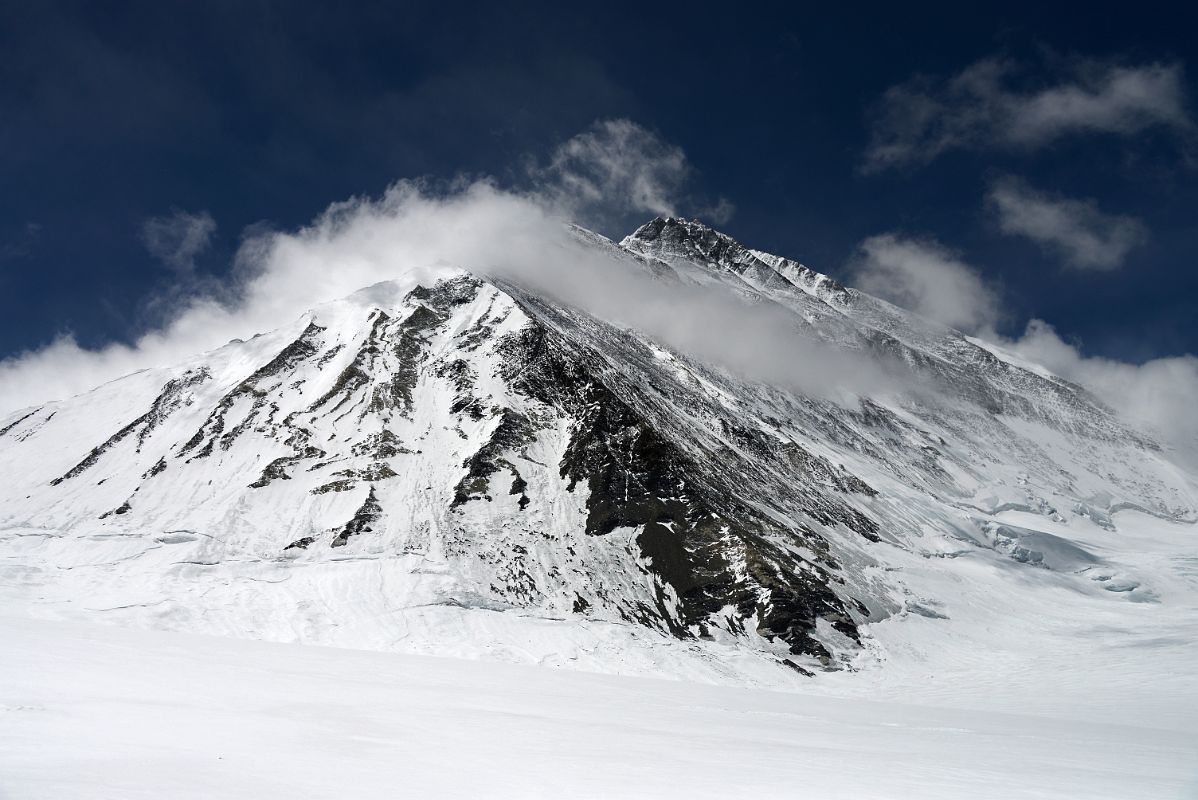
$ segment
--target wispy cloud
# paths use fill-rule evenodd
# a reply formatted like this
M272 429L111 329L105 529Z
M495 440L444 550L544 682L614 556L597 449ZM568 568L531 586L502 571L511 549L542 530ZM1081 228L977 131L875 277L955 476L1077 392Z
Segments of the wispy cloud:
M179 273L190 273L194 271L196 258L207 248L217 227L216 222L207 211L195 213L175 209L168 215L149 218L143 223L140 233L141 239L147 250L165 265Z
M986 199L1002 232L1023 236L1060 255L1068 266L1082 270L1110 271L1121 266L1129 252L1148 238L1148 232L1144 224L1133 217L1108 214L1099 210L1095 201L1074 199L1036 190L1020 179L1008 177L993 182Z
M984 280L980 272L963 261L957 253L930 239L912 239L893 234L883 234L868 238L859 245L857 255L850 265L851 279L855 286L863 291L965 332L975 332L992 328L1000 318L1000 306L998 292Z
M723 197L713 204L696 203L685 191L694 171L682 149L665 141L653 132L627 119L597 121L591 128L565 141L554 150L546 163L531 162L529 172L534 182L536 195L546 199L555 207L568 210L572 218L600 230L618 225L630 214L678 216L684 202L714 224L721 224L731 218L735 207Z
M887 90L874 110L871 140L862 165L866 172L927 163L950 150L995 148L1034 149L1071 134L1090 133L1133 135L1154 127L1189 133L1194 127L1187 105L1181 64L1155 63L1131 66L1110 61L1071 59L1054 69L1048 85L1017 86L1029 70L1006 58L988 58L975 63L948 79L919 76Z
M720 197L715 203L696 209L695 214L703 221L710 225L718 226L729 222L735 214L736 208L734 204L726 198Z
M260 227L247 231L232 270L215 279L186 274L154 311L155 326L130 346L117 343L96 350L83 348L68 334L45 347L0 361L0 414L29 404L74 394L138 369L172 364L230 341L279 327L310 309L378 282L400 278L434 280L446 264L522 281L568 299L614 321L655 331L665 341L706 351L714 358L749 369L808 380L794 373L793 344L782 335L778 348L791 348L770 360L753 342L770 336L740 339L723 334L747 311L711 295L683 297L677 288L646 279L630 259L622 271L607 250L584 246L566 223L629 214L676 214L697 208L685 185L691 170L683 151L627 120L602 121L558 147L534 171L532 184L504 187L492 178L464 179L437 186L423 181L399 181L378 198L337 202L310 225L297 231L278 232ZM176 212L148 222L141 233L148 249L173 269L187 273L210 240L216 224L207 213ZM782 325L759 313L752 323L773 331ZM828 369L846 369L829 358ZM723 218L731 211L717 208Z
M30 255L41 234L41 225L34 222L26 222L18 231L0 241L0 262L24 258Z
M229 341L276 328L312 308L386 279L433 280L452 264L512 280L571 302L615 323L641 330L669 345L760 380L817 396L892 388L898 378L878 361L825 351L795 330L793 316L763 304L750 307L729 293L654 281L637 263L607 249L586 245L564 224L580 201L564 193L567 182L549 182L544 192L506 188L488 179L461 182L438 192L414 181L397 182L382 197L336 203L310 225L293 232L258 231L242 245L232 287L193 282L160 324L131 345L117 344L86 350L67 335L39 350L0 361L0 415L39 401L80 392L134 370L170 365ZM886 234L863 241L855 266L858 286L960 329L985 335L1002 315L999 294L961 255L935 242ZM1112 405L1156 428L1183 437L1194 434L1192 398L1198 394L1198 360L1187 357L1140 366L1087 359L1040 322L1009 346L1096 390ZM212 233L199 214L200 222L167 227L178 234L162 252L186 265ZM676 209L686 201L673 194L644 190L634 207L654 214ZM672 174L678 161L665 149L666 168L644 148L640 174ZM602 204L606 199L584 188L580 196ZM628 187L624 177L609 185ZM629 200L612 198L618 208Z

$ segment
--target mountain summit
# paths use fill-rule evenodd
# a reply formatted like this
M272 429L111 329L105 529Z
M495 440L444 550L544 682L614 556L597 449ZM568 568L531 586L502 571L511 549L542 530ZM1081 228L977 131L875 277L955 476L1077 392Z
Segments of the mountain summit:
M26 410L0 422L0 550L8 576L0 597L7 611L281 640L569 665L598 670L784 684L800 673L863 668L903 655L892 632L917 627L929 647L952 634L954 616L1001 620L1011 606L1059 596L1051 619L1069 619L1071 602L1107 608L1167 602L1173 577L1153 573L1118 542L1124 518L1171 524L1195 521L1196 481L1169 462L1150 438L1127 427L1085 391L995 348L844 286L796 262L751 249L697 222L658 218L615 245L585 231L578 238L591 255L672 285L714 287L768 310L832 353L900 365L907 377L893 389L829 400L741 375L516 281L450 268L425 285L399 280L369 287L246 342L236 342L171 368L142 371L77 397Z

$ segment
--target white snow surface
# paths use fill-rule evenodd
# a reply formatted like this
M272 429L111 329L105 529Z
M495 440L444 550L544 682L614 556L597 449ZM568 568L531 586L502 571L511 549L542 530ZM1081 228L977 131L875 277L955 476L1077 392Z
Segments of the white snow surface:
M765 691L472 661L269 643L0 617L6 653L0 664L0 796L11 798L393 798L613 798L917 798L924 800L1043 798L1184 798L1198 789L1194 733L1115 718L1100 721L882 700Z

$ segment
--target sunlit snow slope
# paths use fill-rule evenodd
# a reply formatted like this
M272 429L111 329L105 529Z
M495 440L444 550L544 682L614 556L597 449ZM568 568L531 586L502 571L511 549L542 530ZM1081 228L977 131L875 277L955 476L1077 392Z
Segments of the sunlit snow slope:
M129 626L408 652L464 656L733 683L793 686L806 673L831 672L815 682L844 691L969 692L993 704L1031 695L1051 704L1088 703L1096 717L1135 711L1183 721L1192 717L1198 621L1198 558L1194 549L1196 483L1152 437L1130 429L1077 386L782 258L755 251L696 223L659 218L619 244L579 232L578 248L668 285L719 287L790 320L795 330L829 351L902 368L901 388L828 399L742 377L563 303L518 281L447 269L437 282L397 278L175 367L137 373L71 399L21 411L0 423L0 611L16 615L105 621Z

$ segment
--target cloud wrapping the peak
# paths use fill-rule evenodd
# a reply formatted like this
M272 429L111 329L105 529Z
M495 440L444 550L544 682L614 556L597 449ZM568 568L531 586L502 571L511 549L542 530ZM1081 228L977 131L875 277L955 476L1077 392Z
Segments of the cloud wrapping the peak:
M1008 177L993 182L986 200L1003 232L1023 236L1060 255L1068 266L1082 270L1106 271L1116 269L1122 265L1130 251L1148 239L1148 232L1143 223L1133 217L1107 214L1099 210L1095 201L1071 199L1036 190L1022 180Z
M230 275L223 281L195 276L195 260L209 245L217 225L209 213L178 210L146 221L138 233L147 250L183 279L151 301L157 325L131 344L115 343L95 350L80 347L68 331L44 347L0 360L0 415L19 407L75 394L139 369L167 366L230 341L279 327L311 308L383 280L429 274L436 266L455 265L483 272L506 269L521 258L548 273L564 269L572 245L566 221L617 224L628 214L676 213L687 200L682 193L691 170L683 151L628 120L600 121L555 149L545 165L531 168L532 186L502 188L493 180L459 178L439 185L419 180L398 181L376 200L358 198L334 204L309 226L287 234L263 229L247 230Z
M1156 127L1189 134L1194 127L1186 102L1182 68L1178 63L1129 66L1115 62L1077 59L1066 62L1051 85L1021 90L1013 85L1023 69L1011 60L987 57L946 80L920 76L887 89L873 112L871 139L861 168L867 172L928 163L950 150L1014 149L1027 150L1046 145L1068 135L1088 132L1129 136Z
M140 233L141 240L149 253L173 270L180 273L189 273L194 270L195 260L208 246L217 226L215 221L207 211L195 213L174 209L170 215L149 218L143 223Z
M347 296L361 288L389 279L425 279L451 266L488 267L506 256L541 251L547 259L565 237L565 225L548 213L546 206L514 192L501 190L491 181L479 180L435 191L419 182L401 181L375 200L361 198L334 204L311 224L292 233L261 231L245 240L227 284L216 288L205 282L184 282L187 290L158 315L163 321L131 344L116 343L94 350L81 348L68 332L47 346L0 361L0 415L24 406L72 395L139 369L170 366L236 338L245 339L287 324L315 306Z
M957 254L933 240L905 238L895 234L883 234L868 238L859 246L857 256L850 265L851 279L858 289L965 332L974 332L992 328L999 320L999 299L997 293L982 277L978 271L961 260Z
M173 302L161 325L133 342L88 350L65 334L44 348L0 361L0 418L31 404L72 395L136 370L175 365L229 342L295 322L307 311L384 280L428 284L460 268L497 279L511 281L579 307L618 326L633 327L669 347L759 381L834 400L901 390L909 378L884 361L846 350L828 350L802 332L792 314L765 302L750 306L734 292L657 280L636 259L585 240L568 224L583 206L659 213L676 210L678 185L660 176L679 176L681 152L660 143L648 146L622 124L598 126L554 155L550 177L538 188L505 188L492 179L462 180L438 187L422 181L399 181L378 198L357 198L333 205L309 225L293 232L259 231L245 239L229 284L216 288L200 282ZM859 287L964 331L986 333L1001 318L998 295L977 270L937 242L885 234L863 241L854 267ZM1157 425L1168 424L1198 392L1191 382L1198 360L1184 359L1143 368L1098 364L1038 328L1010 346L1081 382L1096 385L1116 399L1134 377L1138 401L1127 406L1128 413ZM183 236L163 236L163 251L187 265L206 236L202 214L197 224L162 228Z
M87 351L66 334L45 348L0 361L0 415L37 402L68 396L139 369L173 366L235 338L242 339L292 323L307 311L382 281L429 284L460 269L514 283L571 304L618 326L636 329L672 348L751 378L822 397L892 384L873 362L827 351L805 334L790 312L764 305L751 306L733 291L660 280L638 260L613 247L600 246L571 227L579 196L563 196L567 183L558 182L543 191L502 187L491 178L439 184L400 180L378 198L357 198L335 204L308 226L292 232L260 232L245 239L229 286L215 287L195 281L193 291L174 299L162 325L133 342ZM655 159L656 150L635 147L621 151L645 154L647 174L672 174L679 160L667 152L664 169ZM666 202L668 198L634 181L642 193L633 195L635 204ZM605 200L586 187L580 198L592 206ZM616 187L633 179L612 168ZM592 153L592 140L580 151L570 148L572 164L581 152Z

